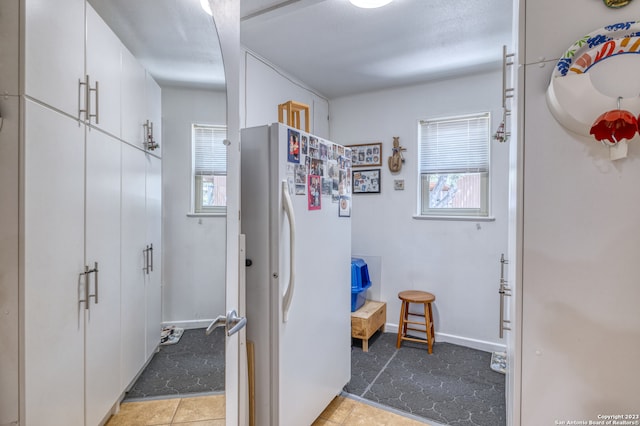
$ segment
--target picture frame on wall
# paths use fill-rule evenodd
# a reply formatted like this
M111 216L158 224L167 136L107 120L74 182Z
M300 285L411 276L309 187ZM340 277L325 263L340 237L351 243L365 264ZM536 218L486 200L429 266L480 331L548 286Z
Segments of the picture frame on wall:
M380 193L381 184L380 179L380 169L371 169L367 170L352 170L352 191L354 194L371 193Z
M371 167L382 166L382 142L376 142L376 143L349 145L346 146L351 149L352 167Z

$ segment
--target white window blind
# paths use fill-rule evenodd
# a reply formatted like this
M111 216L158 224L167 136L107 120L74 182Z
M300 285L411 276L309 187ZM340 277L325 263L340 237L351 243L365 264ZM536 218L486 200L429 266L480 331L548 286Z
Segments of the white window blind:
M420 122L420 173L435 173L444 174L489 172L489 113L482 114L446 119Z
M226 137L226 126L213 126L194 124L193 127L194 153L194 175L226 175L226 146L223 144Z

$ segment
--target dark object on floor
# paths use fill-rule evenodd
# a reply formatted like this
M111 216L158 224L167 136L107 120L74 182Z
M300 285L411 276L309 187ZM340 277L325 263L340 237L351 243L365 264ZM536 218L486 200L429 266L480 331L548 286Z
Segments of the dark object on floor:
M184 396L188 394L220 392L224 391L225 352L224 329L219 328L206 337L204 329L193 329L184 331L180 340L176 345L160 346L159 352L155 354L136 382L125 396L125 400L131 400L162 396Z
M345 392L442 424L478 426L501 426L506 424L505 399L505 376L489 368L491 353L472 349L448 343L435 342L433 355L428 355L424 345L406 341L399 350L395 348L397 334L387 333L378 333L369 341L369 352L364 352L355 346L352 351L352 379L344 388Z
M160 345L169 345L178 343L185 329L173 326L164 327L161 331L161 336Z

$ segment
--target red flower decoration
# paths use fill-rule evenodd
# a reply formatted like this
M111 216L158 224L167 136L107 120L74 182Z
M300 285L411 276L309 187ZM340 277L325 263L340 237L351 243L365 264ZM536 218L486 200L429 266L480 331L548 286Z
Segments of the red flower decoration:
M624 110L617 109L606 112L597 118L591 128L590 134L594 136L596 140L601 141L606 144L614 145L623 139L632 139L638 131L638 120L631 112Z

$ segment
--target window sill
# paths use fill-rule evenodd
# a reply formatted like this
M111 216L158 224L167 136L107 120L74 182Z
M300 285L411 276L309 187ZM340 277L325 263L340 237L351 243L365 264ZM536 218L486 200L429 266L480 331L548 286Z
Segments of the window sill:
M187 217L199 218L206 217L226 217L226 212L222 212L216 213L212 212L209 212L205 213L187 213Z
M485 222L490 222L495 221L495 217L489 216L453 216L431 215L412 215L413 219L420 220L432 220L455 221L462 221Z

